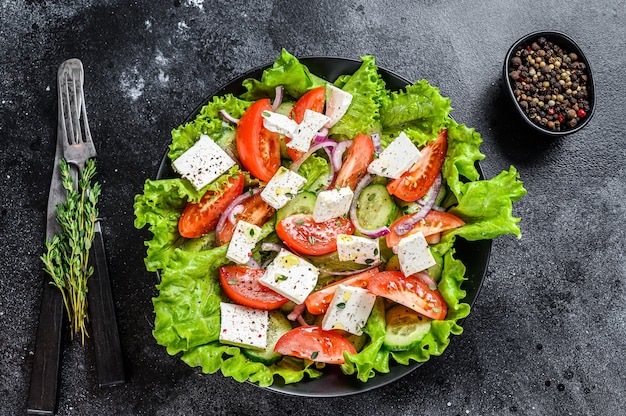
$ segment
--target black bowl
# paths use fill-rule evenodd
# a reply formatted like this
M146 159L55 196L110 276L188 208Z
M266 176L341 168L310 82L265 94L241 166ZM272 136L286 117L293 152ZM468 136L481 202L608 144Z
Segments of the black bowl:
M383 386L407 376L424 363L412 362L408 366L390 362L390 373L380 374L364 383L354 377L343 374L338 366L327 366L322 377L315 379L305 379L299 383L283 384L278 376L274 384L266 389L276 392L289 395L311 397L335 397L363 393ZM454 247L457 259L461 260L466 267L465 280L460 288L466 291L466 297L461 301L472 306L477 298L487 271L493 240L468 241L457 237ZM307 66L311 72L329 81L334 81L340 74L351 74L360 67L362 61L336 57L303 57L298 60ZM245 92L242 83L245 78L260 78L264 70L272 65L266 64L246 72L207 96L188 117L184 122L190 122L196 117L203 105L210 101L213 96L220 96L228 93L239 95ZM388 88L392 90L402 90L410 81L384 68L378 68ZM161 161L157 174L157 179L172 178L178 176L173 170L166 151ZM482 170L477 161L476 166L482 179L484 179ZM457 323L462 324L465 319L461 319ZM433 361L439 357L430 357Z
M588 60L578 45L569 37L563 33L552 31L540 31L528 34L516 41L507 52L503 67L503 79L507 97L509 97L516 111L527 124L535 131L547 136L560 137L574 133L585 127L592 117L595 107L595 89L591 67ZM578 57L571 63L566 63L570 70L574 69L576 73L578 84L586 88L585 102L580 103L586 113L581 118L578 113L575 118L576 126L569 126L566 112L567 108L558 106L549 106L544 102L544 118L549 117L558 120L559 114L563 121L558 122L561 126L560 130L556 130L548 126L547 122L543 124L530 118L529 114L523 109L515 93L517 81L514 80L510 74L517 69L511 61L520 49L531 48L534 42L538 43L543 38L546 43L551 42L559 47L568 54L573 53ZM563 91L559 92L554 90L554 86L550 85L549 90L556 95L560 93L569 96ZM571 65L575 62L577 67L582 63L584 68L572 68ZM550 79L554 72L544 75ZM548 112L550 107L554 111L553 115ZM521 79L525 81L530 78L521 76ZM532 80L529 84L537 85ZM522 64L526 60L522 58ZM583 75L587 77L583 81ZM575 113L579 112L574 108ZM557 99L557 104L561 104Z

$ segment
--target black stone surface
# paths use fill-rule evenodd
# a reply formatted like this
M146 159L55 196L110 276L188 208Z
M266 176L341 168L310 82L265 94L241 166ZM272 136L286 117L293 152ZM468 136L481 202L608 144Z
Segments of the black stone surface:
M626 413L626 336L625 287L626 163L624 113L626 50L626 7L621 0L519 1L341 1L331 2L178 0L162 1L88 1L4 0L0 5L0 205L0 416L25 414L43 276L39 255L44 251L45 213L56 135L56 70L63 59L79 57L85 66L87 111L99 154L99 180L103 186L100 207L128 379L125 385L109 388L97 387L93 346L64 338L58 415L258 415L262 414L361 415L616 415ZM278 394L216 375L205 376L168 354L151 338L156 277L143 269L144 241L149 232L133 228L133 196L141 191L145 179L154 176L171 132L213 90L248 69L272 61L283 47L298 56L326 55L356 58L367 53L375 55L379 64L411 80L426 78L452 99L455 119L475 128L483 135L484 172L488 178L515 164L529 193L515 207L515 214L522 217L522 240L506 235L495 240L487 278L462 335L454 338L446 351L400 381L365 394L331 399L306 399ZM584 130L562 139L548 139L532 134L513 118L502 91L501 69L507 48L522 35L539 30L559 30L577 40L594 68L598 107L592 120Z

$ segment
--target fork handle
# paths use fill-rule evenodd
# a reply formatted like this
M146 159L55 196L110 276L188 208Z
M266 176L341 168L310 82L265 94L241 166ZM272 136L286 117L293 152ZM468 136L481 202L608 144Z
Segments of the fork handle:
M90 250L89 260L94 269L93 275L88 279L88 297L93 336L99 387L114 386L125 382L125 372L121 347L109 277L106 254L100 225L97 221L93 244Z
M61 355L61 347L64 309L62 293L45 278L42 296L39 320L39 325L37 331L32 374L31 375L30 386L27 405L27 415L53 415L56 409L59 380L59 371Z

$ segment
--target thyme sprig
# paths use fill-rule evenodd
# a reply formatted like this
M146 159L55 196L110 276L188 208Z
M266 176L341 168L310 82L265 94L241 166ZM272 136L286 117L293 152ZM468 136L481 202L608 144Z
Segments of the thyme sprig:
M97 204L101 189L99 183L91 183L96 172L95 159L89 159L80 173L76 184L72 174L70 165L63 158L59 162L63 187L66 192L66 201L57 206L57 220L62 230L46 243L47 252L40 257L44 264L44 269L52 278L51 284L55 286L61 291L65 307L70 323L72 338L80 333L83 345L88 332L85 324L88 320L87 287L87 280L93 273L93 267L89 266L89 251L93 241L96 220L98 216Z

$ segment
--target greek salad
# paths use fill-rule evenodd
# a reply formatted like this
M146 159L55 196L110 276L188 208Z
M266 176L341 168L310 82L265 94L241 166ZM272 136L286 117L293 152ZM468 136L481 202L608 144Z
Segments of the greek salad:
M464 264L455 257L454 241L459 237L473 242L510 233L520 238L519 218L513 216L512 205L526 193L514 166L491 179L481 179L475 163L485 157L480 151L480 134L450 118L451 102L424 79L397 91L389 91L372 56L364 56L358 70L329 81L316 75L284 49L273 65L265 70L260 79L246 78L242 95L213 96L193 120L173 130L168 156L176 177L146 180L143 193L134 197L135 227L150 230L145 263L148 271L159 271L158 295L153 300L155 319L153 336L170 353L206 373L222 372L226 376L268 387L279 379L286 384L323 376L325 366L332 365L364 382L380 373L387 373L392 362L406 365L442 354L452 336L462 332L459 320L469 315L470 306L463 302Z

